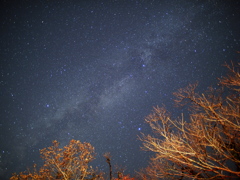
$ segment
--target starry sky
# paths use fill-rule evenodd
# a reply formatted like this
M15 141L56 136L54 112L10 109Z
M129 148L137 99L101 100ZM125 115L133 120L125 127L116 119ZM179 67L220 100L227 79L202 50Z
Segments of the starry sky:
M9 178L11 173L23 171L34 163L40 164L39 150L51 145L52 140L57 140L64 146L72 139L89 142L93 145L98 154L93 164L104 171L109 167L102 156L104 152L111 152L113 163L127 168L126 173L132 173L147 165L149 154L140 150L141 143L136 137L142 133L151 133L150 129L144 121L145 117L151 113L153 106L165 104L169 111L177 115L182 111L173 106L173 92L191 83L199 82L199 90L203 90L210 85L214 85L218 82L217 78L225 75L227 71L222 65L226 62L236 61L240 57L236 52L240 50L240 5L239 1L231 0L227 1L221 0L196 0L192 1L178 0L111 0L47 1L41 0L37 1L6 1L0 4L0 31L1 35L0 46L0 179Z

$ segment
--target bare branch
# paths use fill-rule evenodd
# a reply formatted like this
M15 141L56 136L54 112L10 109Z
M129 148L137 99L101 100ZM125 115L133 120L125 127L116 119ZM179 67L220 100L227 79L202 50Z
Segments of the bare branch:
M150 179L166 178L177 179L183 179L184 177L194 179L236 179L240 177L240 98L239 93L240 79L240 75L235 66L226 66L231 71L232 75L219 80L222 85L233 90L231 91L221 88L218 89L210 88L205 93L199 94L195 92L198 83L191 85L179 90L175 93L176 99L175 101L178 106L185 106L190 102L189 116L186 121L182 113L181 118L173 119L167 111L165 107L155 107L152 114L147 117L146 121L152 129L155 136L151 135L144 135L140 138L143 142L143 149L154 152L155 156L151 158L150 166L145 171L144 175Z

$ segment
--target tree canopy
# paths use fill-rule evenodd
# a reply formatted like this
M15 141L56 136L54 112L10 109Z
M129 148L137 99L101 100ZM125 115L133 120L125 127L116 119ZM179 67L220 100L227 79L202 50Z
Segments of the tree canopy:
M239 66L230 65L226 65L231 74L219 80L219 88L214 88L210 87L205 93L197 93L197 84L191 84L184 88L180 89L174 93L176 105L182 107L188 107L188 115L183 114L178 118L171 117L171 113L164 107L155 107L152 113L144 120L149 124L153 131L154 135L144 135L140 138L143 142L143 149L154 152L155 156L151 158L149 166L142 172L142 178L149 179L236 179L240 177L240 98L239 94L240 88L240 79Z

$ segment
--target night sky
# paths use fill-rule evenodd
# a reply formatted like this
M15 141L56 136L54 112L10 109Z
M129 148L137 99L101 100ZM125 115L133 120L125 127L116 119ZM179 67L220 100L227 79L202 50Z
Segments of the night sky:
M73 139L91 143L95 148L97 155L93 165L105 171L108 167L102 154L109 151L112 155L112 163L127 168L126 173L134 174L134 171L146 166L150 154L140 150L141 142L136 137L142 133L151 133L150 129L144 121L145 117L151 113L153 106L165 104L168 110L177 116L183 110L174 108L172 92L191 83L199 82L199 90L204 91L208 85L214 85L218 82L217 78L225 75L227 71L222 65L226 62L236 61L240 58L237 53L240 49L240 2L233 0L223 1L146 0L108 0L48 1L40 0L38 1L19 1L15 3L8 1L0 3L1 29L0 58L0 179L9 178L12 173L22 171L36 163L41 163L39 149L50 146L53 140L58 140L62 145L66 145Z

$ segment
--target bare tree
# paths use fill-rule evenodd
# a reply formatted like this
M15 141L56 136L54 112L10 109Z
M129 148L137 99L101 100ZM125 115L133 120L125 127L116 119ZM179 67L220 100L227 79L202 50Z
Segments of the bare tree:
M188 112L188 118L183 114L178 118L172 118L170 113L163 107L155 107L152 114L147 117L145 121L149 124L155 135L144 135L140 138L143 142L143 149L155 153L154 157L151 158L149 166L141 173L143 179L220 179L236 179L240 178L240 94L239 96L240 78L239 67L226 65L232 74L220 80L220 86L218 89L210 88L204 93L200 94L196 92L197 84L192 84L174 93L176 97L175 103L179 106L185 106L189 107Z
M111 154L108 152L106 152L106 154L105 152L103 156L106 158L106 162L108 163L109 167L109 176L110 180L112 180L113 176L112 178L112 171L111 158Z

